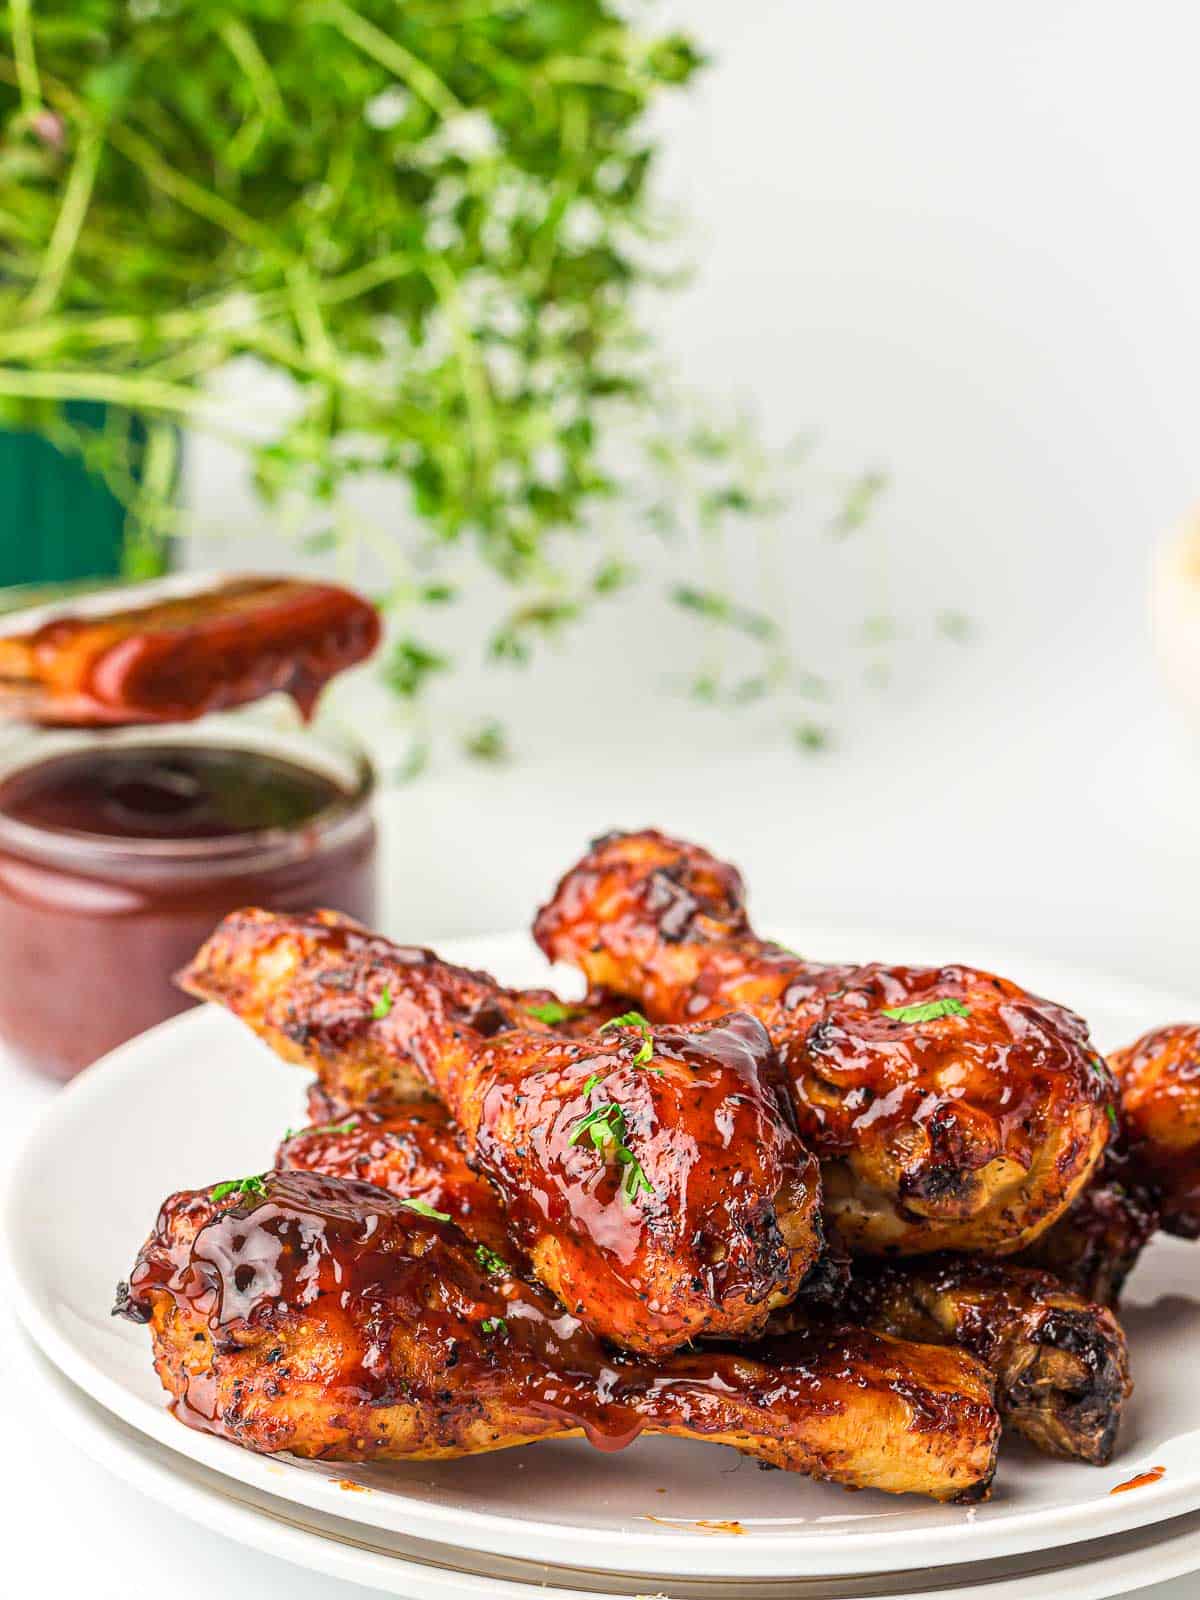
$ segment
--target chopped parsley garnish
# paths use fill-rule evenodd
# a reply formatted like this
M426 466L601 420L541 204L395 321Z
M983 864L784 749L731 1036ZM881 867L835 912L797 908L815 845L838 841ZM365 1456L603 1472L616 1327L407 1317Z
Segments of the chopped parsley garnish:
M1119 1126L1116 1108L1112 1103L1106 1105L1106 1113L1111 1125L1114 1130Z
M409 1209L423 1216L443 1222L451 1220L450 1215L437 1210L427 1202L421 1199L405 1198L400 1203Z
M392 1009L392 997L389 983L385 983L372 1009L372 1020L381 1020L389 1015Z
M919 1023L931 1021L950 1016L966 1016L970 1014L969 1009L961 1000L947 997L926 1002L913 1004L895 1008L883 1008L882 1015L903 1023Z
M597 1073L592 1073L587 1079L584 1084L582 1092L585 1096L590 1094L595 1087L602 1081L602 1075Z
M549 1026L554 1026L570 1020L580 1014L580 1008L567 1005L557 1000L553 999L545 1002L525 1006L526 1012L537 1020Z
M507 1335L508 1330L506 1320L502 1317L490 1317L483 1320L481 1326L482 1332L486 1335L498 1334Z
M643 1034L643 1042L634 1058L634 1065L644 1065L652 1059L654 1050L653 1037L649 1022L640 1012L630 1011L613 1018L601 1025L598 1032L602 1032L619 1027L632 1027L637 1029Z
M573 1146L587 1135L595 1147L606 1160L613 1156L622 1167L621 1192L628 1201L634 1199L639 1192L653 1193L653 1188L647 1179L641 1166L626 1143L627 1128L623 1111L616 1103L608 1102L588 1112L574 1127L567 1142Z
M340 1134L352 1131L358 1126L359 1119L356 1115L348 1118L343 1122L296 1129L288 1128L285 1134L285 1140L289 1140L295 1137L322 1134Z
M214 1201L218 1201L232 1194L244 1196L265 1196L267 1191L265 1182L266 1174L262 1174L223 1182L214 1186L210 1192L210 1198Z
M481 1244L476 1247L475 1254L476 1261L490 1274L506 1275L512 1272L509 1264L497 1253L485 1245Z

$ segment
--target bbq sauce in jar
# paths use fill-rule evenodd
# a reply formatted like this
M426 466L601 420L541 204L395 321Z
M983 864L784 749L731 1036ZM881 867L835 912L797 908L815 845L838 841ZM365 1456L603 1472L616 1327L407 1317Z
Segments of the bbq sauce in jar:
M64 1079L124 1040L191 1004L171 980L226 912L251 903L281 910L338 909L368 923L374 918L375 829L369 809L374 776L365 757L329 749L315 734L276 736L241 728L231 734L225 717L219 734L164 729L52 736L0 774L0 1040L37 1069Z

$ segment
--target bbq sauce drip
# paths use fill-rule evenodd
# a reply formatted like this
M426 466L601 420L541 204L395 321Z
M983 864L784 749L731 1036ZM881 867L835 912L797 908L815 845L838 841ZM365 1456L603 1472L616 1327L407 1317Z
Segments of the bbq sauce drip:
M268 753L203 745L146 745L87 749L54 757L22 770L0 784L0 811L15 821L39 828L86 833L114 840L166 841L232 838L274 827L295 828L317 817L346 796L342 788L324 774Z

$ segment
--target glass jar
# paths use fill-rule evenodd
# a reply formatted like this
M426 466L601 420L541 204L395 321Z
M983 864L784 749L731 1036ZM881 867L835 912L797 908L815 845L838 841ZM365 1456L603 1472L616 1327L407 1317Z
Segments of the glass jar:
M193 1003L174 986L173 977L227 912L249 904L293 912L328 906L372 924L375 916L376 832L371 807L376 777L366 754L341 734L319 727L283 728L255 708L181 726L30 734L0 750L0 1041L30 1066L65 1079L118 1044Z

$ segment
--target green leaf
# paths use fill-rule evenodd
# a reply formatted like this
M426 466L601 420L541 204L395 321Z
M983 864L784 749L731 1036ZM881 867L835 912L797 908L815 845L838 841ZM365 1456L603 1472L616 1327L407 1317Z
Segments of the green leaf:
M430 676L447 670L450 664L449 658L428 648L415 639L405 638L395 642L381 670L384 681L391 690L402 698L411 699L417 696Z
M450 1214L439 1211L427 1202L423 1200L414 1198L404 1198L399 1202L403 1206L424 1217L442 1222L447 1222L451 1220Z
M882 1014L891 1019L904 1023L922 1023L952 1016L966 1017L970 1014L969 1007L956 998L946 997L926 1002L912 1004L895 1008L882 1008Z
M266 1173L263 1174L222 1182L213 1187L210 1192L210 1198L215 1202L232 1195L261 1197L266 1195Z
M601 1033L611 1029L629 1027L638 1029L643 1034L643 1041L633 1059L633 1065L644 1065L652 1059L654 1051L653 1034L649 1022L639 1011L628 1011L603 1023L597 1031Z
M497 1253L485 1245L481 1244L476 1246L475 1255L476 1260L487 1273L494 1275L508 1275L512 1270L508 1263Z
M390 1014L393 1004L390 984L385 983L373 1006L371 1015L373 1020L382 1020Z
M524 1008L530 1016L549 1026L556 1026L580 1014L579 1008L567 1005L555 999L528 1005Z

